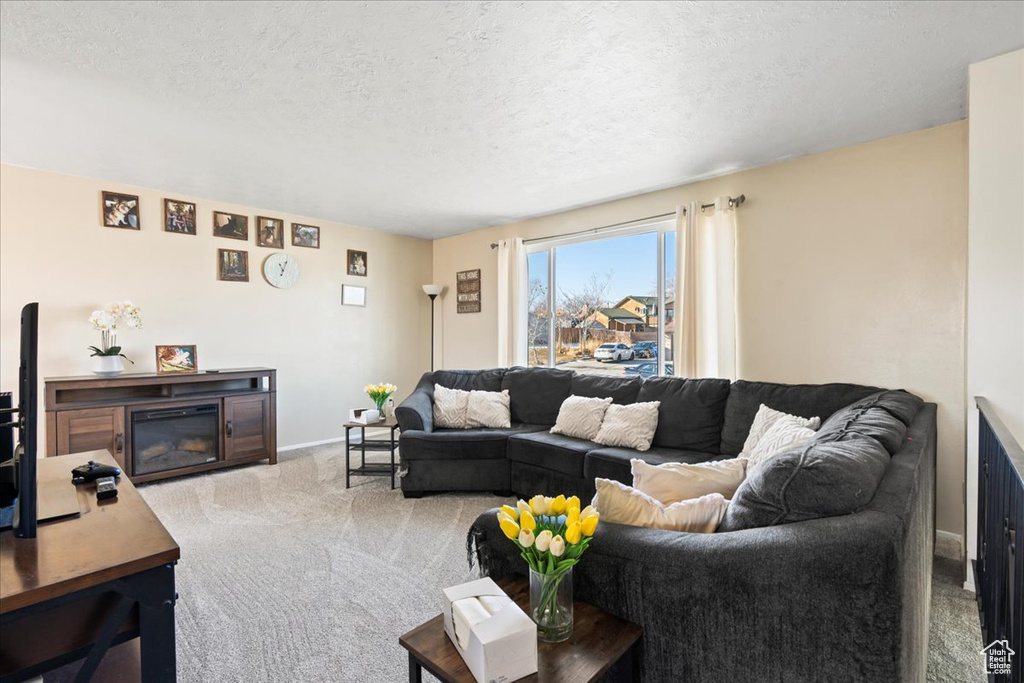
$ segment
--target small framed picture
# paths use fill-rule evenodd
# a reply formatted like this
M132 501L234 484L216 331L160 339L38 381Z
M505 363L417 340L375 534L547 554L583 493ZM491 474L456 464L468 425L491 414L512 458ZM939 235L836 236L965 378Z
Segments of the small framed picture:
M244 251L224 249L218 249L218 279L224 281L233 281L248 282L249 278L248 252Z
M139 208L139 196L103 191L102 196L103 226L109 227L140 230Z
M284 249L284 220L259 216L256 218L256 227L257 231L256 240L257 245L263 247Z
M184 234L196 235L196 204L164 198L164 231Z
M197 372L197 362L196 345L156 345L156 364L157 374L184 374Z
M213 211L213 232L214 236L243 240L248 240L249 231L248 228L248 217L246 216L217 211Z
M347 274L354 276L367 276L367 252L363 251L347 250Z
M362 286L348 285L342 285L342 304L353 306L366 306L366 287Z
M293 223L291 224L292 236L292 245L295 246L320 249L320 228L315 226Z
M457 304L456 309L458 314L467 313L476 313L481 312L480 268L471 270L457 272Z

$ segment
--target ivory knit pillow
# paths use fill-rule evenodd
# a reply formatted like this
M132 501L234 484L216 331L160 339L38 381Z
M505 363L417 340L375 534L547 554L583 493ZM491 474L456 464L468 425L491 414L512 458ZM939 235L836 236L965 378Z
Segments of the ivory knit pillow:
M728 506L728 502L720 493L713 493L697 498L664 505L649 495L616 481L598 478L595 481L597 492L594 502L602 521L649 528L701 533L711 533L716 530Z
M598 433L593 440L597 443L608 446L619 446L642 451L649 450L658 422L658 411L661 401L654 401L624 405L609 405Z
M600 431L607 409L612 402L612 398L590 398L573 395L566 399L561 406L554 426L550 429L550 433L564 435L593 441Z
M476 390L469 391L466 422L465 426L469 428L485 427L490 428L507 428L511 427L510 412L510 399L508 390L503 390L499 392L492 392Z
M460 429L466 427L470 392L462 390L450 389L435 383L433 397L433 406L434 426L440 428L453 428Z
M797 421L799 425L816 431L821 423L820 417L804 418L775 410L765 405L761 404L756 414L743 447L738 457L748 457L749 453L756 447L757 443L770 428L780 419L789 418Z
M630 459L633 478L633 487L666 505L703 496L712 493L718 493L730 500L746 476L747 460L740 458L692 464L674 462L657 465L652 465L640 459Z
M756 445L746 456L748 460L747 467L749 471L787 448L801 446L809 442L815 436L815 431L802 425L798 420L791 417L787 417L776 421L758 441Z

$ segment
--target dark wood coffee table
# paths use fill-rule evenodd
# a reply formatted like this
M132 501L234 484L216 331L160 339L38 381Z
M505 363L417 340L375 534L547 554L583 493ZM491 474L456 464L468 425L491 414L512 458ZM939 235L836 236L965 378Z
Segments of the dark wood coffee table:
M595 606L576 600L574 604L574 633L567 641L555 644L538 642L538 673L519 680L526 682L588 683L599 679L613 667L622 674L620 680L639 681L639 645L643 630L639 626L614 616ZM420 683L423 668L445 683L475 683L475 679L444 630L443 615L439 615L401 636L398 643L409 652L409 683ZM497 582L524 611L528 611L529 596L527 579L519 579Z

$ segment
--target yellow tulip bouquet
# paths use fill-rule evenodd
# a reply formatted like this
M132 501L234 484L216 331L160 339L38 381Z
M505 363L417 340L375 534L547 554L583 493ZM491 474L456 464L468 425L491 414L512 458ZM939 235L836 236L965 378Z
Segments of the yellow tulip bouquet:
M381 383L377 384L369 384L364 387L364 390L374 402L378 411L381 413L382 419L384 414L384 406L387 399L398 389L395 385L388 383Z
M502 532L519 547L520 553L531 569L531 615L538 626L538 635L543 640L555 642L568 638L572 631L572 608L571 581L565 581L572 567L577 564L590 542L599 522L599 514L591 505L581 510L579 497L559 495L553 498L537 495L528 502L519 499L516 506L504 505L497 515Z

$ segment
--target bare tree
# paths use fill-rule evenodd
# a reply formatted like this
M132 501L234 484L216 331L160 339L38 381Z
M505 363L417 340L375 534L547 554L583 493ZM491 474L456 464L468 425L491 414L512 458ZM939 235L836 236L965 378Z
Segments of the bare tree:
M570 291L559 291L559 311L562 318L559 322L567 327L574 327L580 329L580 352L585 351L589 328L593 321L592 315L601 308L607 305L607 291L613 276L613 271L608 271L602 274L592 273L589 278L575 289Z
M549 314L547 302L547 288L541 280L535 278L530 280L528 292L528 320L527 329L529 349L533 359L531 364L536 365L540 364L540 358L538 348L546 339L549 355L552 351L551 342L548 338L548 324Z

